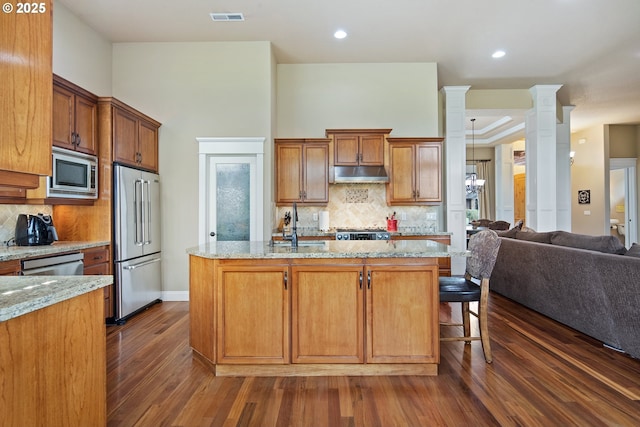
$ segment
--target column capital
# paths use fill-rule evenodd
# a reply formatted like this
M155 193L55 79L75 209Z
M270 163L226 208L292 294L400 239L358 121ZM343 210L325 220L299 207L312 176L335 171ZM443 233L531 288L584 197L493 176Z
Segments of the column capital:
M442 91L446 93L450 93L461 92L465 93L469 90L471 86L443 86L441 90Z

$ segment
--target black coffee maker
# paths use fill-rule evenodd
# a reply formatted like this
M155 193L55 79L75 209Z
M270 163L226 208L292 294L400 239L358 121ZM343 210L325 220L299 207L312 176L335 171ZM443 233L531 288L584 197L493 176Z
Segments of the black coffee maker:
M16 245L21 246L49 245L58 240L57 233L51 216L40 213L36 215L22 214L18 215L15 231L15 239Z

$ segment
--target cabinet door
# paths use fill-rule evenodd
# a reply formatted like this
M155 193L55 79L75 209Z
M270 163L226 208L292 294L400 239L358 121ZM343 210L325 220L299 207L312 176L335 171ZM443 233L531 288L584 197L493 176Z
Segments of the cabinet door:
M413 266L390 266L369 266L365 269L368 277L367 290L367 342L366 363L439 363L438 284L438 269L437 265Z
M304 170L303 203L328 203L328 157L329 149L328 144L315 144L311 145L305 145L304 156Z
M276 179L276 202L282 204L302 201L303 165L303 148L302 144L290 143L276 143L276 165L275 169Z
M137 166L138 140L138 126L136 117L113 106L113 160L119 162L133 166Z
M413 202L415 199L415 185L414 181L415 177L414 163L415 155L415 146L411 144L400 144L390 146L390 176L389 183L387 187L387 195L390 202Z
M416 201L423 202L439 202L442 200L441 191L441 148L440 144L418 144L416 147Z
M356 135L334 135L334 157L335 165L354 166L359 165L359 137Z
M228 267L222 266L218 271L218 288L217 359L218 363L239 364L280 364L289 363L290 358L289 335L290 313L289 294L287 280L288 266L238 266Z
M12 180L21 176L7 176L7 171L38 175L51 175L52 101L52 1L46 0L38 3L44 5L45 13L3 13L0 28L0 115L2 122L0 126L0 170L4 171L0 177L4 183L12 184ZM5 5L17 4L10 2Z
M292 363L360 363L364 361L363 325L364 321L362 280L363 274L363 266L320 266L292 266Z
M75 95L75 130L76 136L75 143L75 150L94 155L97 154L98 147L97 136L97 103L81 96Z
M74 124L74 107L75 97L72 92L64 88L53 85L53 92L52 119L52 141L53 145L63 148L74 150L72 133L75 131Z
M139 164L142 168L156 172L158 171L158 128L153 124L140 119L139 124L138 133L139 149L138 148L139 156Z
M360 159L359 164L369 166L380 166L384 165L384 135L364 135L360 137Z

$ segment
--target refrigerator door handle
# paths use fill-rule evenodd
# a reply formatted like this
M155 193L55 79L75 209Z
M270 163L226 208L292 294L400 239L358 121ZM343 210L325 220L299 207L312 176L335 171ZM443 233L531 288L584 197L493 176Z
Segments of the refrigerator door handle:
M140 263L126 266L122 267L126 270L133 270L137 268L152 264L158 262L160 262L161 259L160 258L156 258L151 260L142 262Z
M144 230L142 227L142 222L143 218L142 213L142 201L143 195L142 180L135 180L134 185L134 221L135 233L134 244L137 246L142 246L144 237Z
M150 234L151 224L151 200L150 185L150 181L143 180L143 199L144 207L143 212L145 213L143 221L143 245L147 245L151 244L151 238Z

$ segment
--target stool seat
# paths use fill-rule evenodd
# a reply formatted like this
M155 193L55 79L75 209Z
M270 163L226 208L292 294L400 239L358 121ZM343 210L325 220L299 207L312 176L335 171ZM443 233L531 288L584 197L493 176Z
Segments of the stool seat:
M440 302L464 302L479 301L481 294L481 287L472 281L467 279L464 277L441 277L439 281L439 285Z

